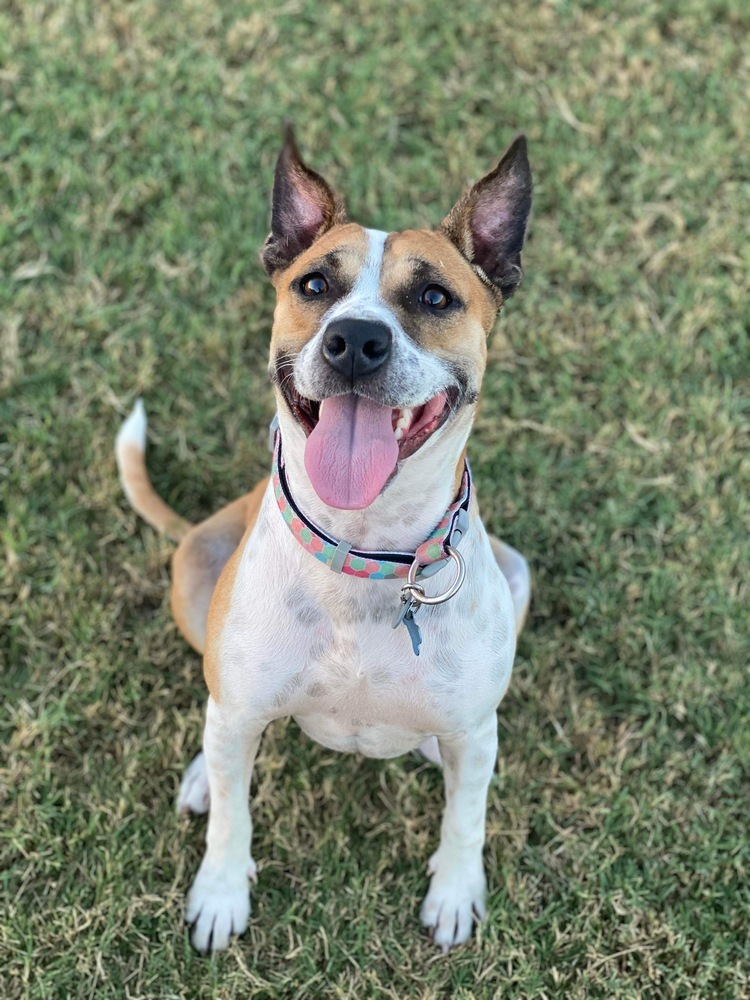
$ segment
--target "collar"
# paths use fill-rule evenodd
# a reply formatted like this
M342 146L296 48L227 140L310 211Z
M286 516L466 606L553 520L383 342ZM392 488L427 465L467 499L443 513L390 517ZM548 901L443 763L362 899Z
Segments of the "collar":
M424 542L413 552L374 552L355 549L346 541L333 538L312 522L298 507L292 495L286 476L282 452L281 433L275 420L271 428L274 458L272 470L273 489L279 510L297 541L317 559L336 572L367 579L406 579L413 564L418 563L417 578L427 578L442 569L449 560L447 547L458 545L468 529L469 522L468 515L472 492L470 469L466 460L458 497L445 513L442 519Z

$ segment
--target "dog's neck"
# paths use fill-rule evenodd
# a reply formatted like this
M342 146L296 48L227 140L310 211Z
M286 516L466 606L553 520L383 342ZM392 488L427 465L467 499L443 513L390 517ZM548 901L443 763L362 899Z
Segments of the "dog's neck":
M377 499L367 509L351 511L332 508L321 501L312 486L304 465L305 434L297 422L280 405L279 420L287 479L296 503L306 516L333 537L349 542L355 548L374 551L413 551L423 542L438 523L456 496L462 470L466 443L474 417L474 406L466 406L451 424L401 464L397 472Z

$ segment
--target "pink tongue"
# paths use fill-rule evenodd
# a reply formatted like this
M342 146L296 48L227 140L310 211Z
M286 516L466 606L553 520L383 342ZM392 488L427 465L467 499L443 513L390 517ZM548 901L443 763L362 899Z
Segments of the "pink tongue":
M341 509L360 509L368 507L379 494L396 466L398 458L398 444L392 426L392 408L352 394L330 398L325 401L319 420L307 441L305 451L305 466L316 493L328 505Z

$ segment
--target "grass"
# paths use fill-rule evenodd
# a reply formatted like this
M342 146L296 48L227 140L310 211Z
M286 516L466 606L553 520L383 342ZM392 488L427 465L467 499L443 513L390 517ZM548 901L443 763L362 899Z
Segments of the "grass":
M747 7L731 0L507 4L339 3L113 2L10 0L0 6L0 433L2 714L0 992L8 998L448 997L750 997L748 782L750 751L748 532L750 525L750 418ZM378 762L336 755L303 740L293 724L274 726L264 741L253 797L260 879L249 935L211 962L192 955L180 922L181 901L202 853L203 823L178 820L172 806L182 767L198 746L204 693L199 660L180 639L167 611L169 544L136 520L119 493L112 452L115 429L137 394L145 396L151 419L149 464L160 492L195 521L248 488L269 466L264 433L273 406L264 371L273 300L256 255L266 230L272 167L286 118L293 118L308 158L343 190L356 220L384 228L437 224L467 183L489 169L518 129L528 133L537 189L523 285L492 336L484 404L469 448L486 522L529 556L536 577L533 613L501 713L501 758L489 808L490 917L471 944L444 959L421 934L415 919L441 811L440 774L409 759Z

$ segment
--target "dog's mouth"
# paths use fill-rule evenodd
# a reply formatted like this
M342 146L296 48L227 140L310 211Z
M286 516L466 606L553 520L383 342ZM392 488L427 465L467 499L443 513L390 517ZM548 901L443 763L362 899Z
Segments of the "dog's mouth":
M449 389L423 404L410 408L391 408L391 425L395 440L398 442L398 461L404 460L416 452L445 422L454 408L457 391ZM321 410L329 400L314 401L300 395L294 387L285 387L283 394L291 411L309 438L319 421Z
M412 455L428 441L456 409L459 393L458 389L450 387L416 407L391 407L355 393L330 397L321 401L310 400L298 392L290 374L278 381L288 407L306 434L305 465L313 486L322 500L331 506L343 509L363 509L372 503L395 472L398 464Z

